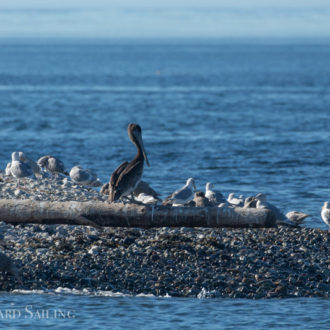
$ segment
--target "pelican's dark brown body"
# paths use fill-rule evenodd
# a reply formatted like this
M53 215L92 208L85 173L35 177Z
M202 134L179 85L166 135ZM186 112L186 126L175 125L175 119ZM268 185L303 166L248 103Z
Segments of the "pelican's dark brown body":
M144 159L149 167L149 163L144 147L142 137L142 131L140 126L136 124L129 124L128 129L128 135L130 139L137 149L137 153L133 160L130 163L126 162L123 163L112 173L109 184L109 201L112 202L124 197L128 196L133 193L135 188L141 179L143 173Z

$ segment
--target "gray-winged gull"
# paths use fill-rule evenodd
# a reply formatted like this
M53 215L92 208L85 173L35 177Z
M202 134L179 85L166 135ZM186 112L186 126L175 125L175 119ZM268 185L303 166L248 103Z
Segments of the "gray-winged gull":
M209 181L206 185L205 194L205 196L209 201L212 205L216 206L220 204L221 203L225 203L226 201L226 200L223 195L219 192L218 191L214 191L211 189L215 186L211 183Z
M194 198L194 189L196 189L195 183L193 178L189 178L184 186L171 194L171 195L166 198L166 201L172 202L173 206L182 205L190 201Z
M9 164L8 162L5 170L5 175L7 176L11 176L12 175L11 172L11 161Z
M236 198L234 193L230 193L228 196L227 201L231 204L235 206L241 207L245 204L244 203L243 197L242 199L240 195L240 198Z
M31 177L35 177L34 176L33 172L30 166L20 161L19 152L13 152L12 155L12 160L10 168L11 175L16 178L18 179L18 185L21 178Z
M148 183L142 180L137 184L137 185L133 192L134 195L137 196L143 193L146 195L152 196L157 199L159 199L159 196L157 192L152 188L151 187Z
M31 168L35 176L42 176L41 169L39 165L28 157L22 152L19 152L19 156L20 160L21 161L27 165Z
M89 169L85 169L78 165L72 168L69 174L73 182L83 185L97 187L102 185L96 174L93 170Z
M159 200L160 199L156 199L154 196L145 194L146 193L140 193L139 195L134 198L136 200L144 204L157 204Z
M268 209L272 211L276 217L277 220L285 221L289 220L287 218L277 207L270 203L266 201L267 198L265 194L264 193L260 193L255 196L255 197L257 200L256 208L263 208Z

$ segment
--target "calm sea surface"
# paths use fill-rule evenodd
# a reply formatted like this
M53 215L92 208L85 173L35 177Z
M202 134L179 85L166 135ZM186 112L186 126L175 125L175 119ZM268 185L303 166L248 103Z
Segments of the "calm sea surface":
M145 169L144 177L163 197L183 185L187 178L194 177L200 191L209 180L223 193L235 192L246 195L262 192L269 194L269 200L284 211L297 210L308 212L311 216L306 222L307 226L326 228L320 218L320 210L323 202L330 199L330 44L275 43L181 42L121 42L43 41L19 42L0 39L0 168L4 169L13 151L23 151L35 160L45 154L52 154L62 159L68 169L77 164L95 169L102 181L107 182L113 170L122 162L133 158L135 151L127 136L127 124L134 121L142 126L145 146L152 166ZM13 295L1 294L2 309L12 304L22 306L22 297L37 309L56 306L63 309L75 307L77 318L68 320L43 319L34 324L78 325L90 323L104 328L117 326L121 323L133 327L203 326L208 324L236 329L243 327L266 327L325 328L324 318L329 310L329 300L305 299L255 301L237 300L201 300L142 297L100 297L64 295ZM29 320L20 318L17 322L28 324Z

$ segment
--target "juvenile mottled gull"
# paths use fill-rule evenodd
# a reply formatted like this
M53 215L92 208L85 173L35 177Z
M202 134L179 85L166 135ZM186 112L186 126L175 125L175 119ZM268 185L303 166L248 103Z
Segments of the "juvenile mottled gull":
M211 189L215 186L211 183L209 181L206 185L205 196L213 206L216 206L220 204L221 203L225 203L226 201L226 200L223 195L219 192L218 191L214 191Z
M330 213L329 202L327 202L329 201L325 202L322 208L321 214L322 220L323 220L325 224L329 226L329 230L330 228Z
M308 217L310 215L301 212L295 211L291 211L287 213L286 216L289 220L298 225L300 225L304 220L304 219Z
M37 162L39 166L49 172L54 176L56 176L60 173L67 175L69 175L69 173L65 171L64 165L62 161L50 155L46 155L46 156L41 157Z
M189 178L184 186L171 194L166 200L167 200L173 203L173 205L181 205L186 203L190 201L194 198L194 189L196 189L195 183L193 178Z
M205 207L214 206L214 204L210 202L208 198L206 198L204 192L198 191L199 192L195 192L194 197L195 206L198 207Z
M74 182L82 185L91 186L97 187L102 185L96 174L93 170L89 169L84 169L80 166L79 165L73 167L70 172L70 177Z
M19 152L13 152L12 155L12 160L10 168L11 175L16 178L20 179L21 178L29 177L33 177L33 172L30 166L20 161Z

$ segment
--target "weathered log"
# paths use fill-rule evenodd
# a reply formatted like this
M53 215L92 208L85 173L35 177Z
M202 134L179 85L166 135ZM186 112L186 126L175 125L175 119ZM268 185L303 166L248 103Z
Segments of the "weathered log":
M166 227L271 227L276 225L276 220L274 214L270 211L265 209L245 208L192 207L155 206L131 204L100 202L101 201L85 202L56 202L21 200L0 200L0 220L12 223L31 223L54 224L74 224L117 227L139 227L143 228L168 226Z

